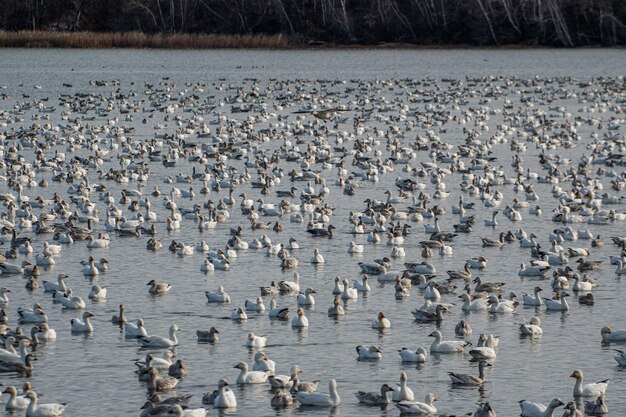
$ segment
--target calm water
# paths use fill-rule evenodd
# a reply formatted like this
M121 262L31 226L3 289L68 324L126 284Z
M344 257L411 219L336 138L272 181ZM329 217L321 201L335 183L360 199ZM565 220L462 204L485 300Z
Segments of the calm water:
M150 197L159 217L157 227L165 248L156 253L145 251L146 238L114 239L108 249L88 250L84 241L65 246L54 267L44 272L39 280L54 280L60 271L69 274L68 285L86 301L91 282L82 277L80 261L91 255L109 259L110 270L95 281L108 287L108 301L99 303L87 302L87 309L96 315L93 335L71 335L69 321L83 312L64 310L40 289L32 293L24 289L25 280L17 275L0 279L11 291L8 307L11 328L16 325L16 307L41 303L59 339L38 348L34 374L29 378L2 374L3 385L20 385L28 379L45 402L69 402L68 416L138 415L146 397L146 386L136 380L134 360L145 358L146 352L108 321L123 301L130 321L142 317L150 334L165 335L170 324L177 323L182 328L175 354L190 366L190 375L177 386L176 394L193 394L192 404L199 407L203 393L214 390L220 377L234 382L239 372L232 366L241 361L252 362L254 353L243 346L248 331L269 337L265 351L277 364L277 372L285 375L295 362L304 369L302 380L321 380L320 391L326 392L328 378L336 378L343 403L330 415L399 415L394 405L384 410L359 406L353 394L358 390L377 391L382 383L398 383L400 371L406 371L417 401L429 392L436 394L439 412L462 414L475 410L475 402L490 400L500 416L518 415L521 398L546 403L553 397L571 400L573 380L567 376L576 368L583 369L587 381L611 378L607 399L612 417L626 415L625 373L613 361L613 346L601 346L600 328L608 325L615 329L625 328L624 286L607 257L619 253L608 237L626 235L625 223L603 225L572 225L575 229L586 227L605 238L605 247L593 249L591 259L604 261L600 269L589 274L598 281L595 306L582 306L571 296L569 312L553 313L520 306L514 314L462 313L456 295L444 297L442 301L458 304L439 327L446 340L454 337L454 325L463 317L475 329L469 340L475 343L481 331L501 336L498 356L483 388L453 389L447 371L478 374L476 363L469 362L469 355L432 356L421 366L402 364L396 350L430 345L434 324L416 324L410 311L423 304L423 297L415 286L407 300L395 301L393 286L374 283L371 294L346 304L347 316L335 321L327 317L334 277L359 278L358 262L389 256L390 246L366 244L366 234L354 239L367 245L364 255L352 256L346 253L352 237L347 217L351 210L363 210L365 198L383 199L397 176L406 176L399 165L376 184L366 184L351 198L334 185L336 170L322 171L331 192L325 201L337 207L331 222L338 230L334 240L307 237L304 225L290 223L286 214L284 233L267 232L274 244L298 238L301 286L316 288L317 306L306 310L311 326L303 331L293 330L288 322L271 322L266 315L249 314L249 321L239 324L225 318L247 298L258 297L258 287L293 276L279 269L280 261L261 250L240 251L229 272L200 273L201 253L181 259L166 249L172 238L193 245L203 239L213 248L223 248L231 227L242 225L246 242L264 233L252 230L236 204L230 211L230 219L212 231L199 233L193 221L183 221L181 229L167 234L162 198ZM0 50L0 82L9 98L0 102L0 110L9 111L16 102L49 97L49 105L58 106L58 95L87 92L109 97L114 91L139 93L132 99L149 101L143 91L144 83L157 84L167 77L175 97L187 81L207 84L199 98L214 96L215 103L237 92L233 89L217 90L212 84L223 79L226 86L252 88L248 78L259 78L262 91L269 80L324 79L347 81L327 89L342 92L359 80L441 79L491 75L523 78L572 76L578 79L561 85L566 91L581 92L577 82L600 76L624 76L626 54L621 50L591 50L455 51L220 51L216 52L16 50ZM549 219L557 203L548 184L535 184L543 214L536 218L522 208L523 223L513 223L501 215L496 229L482 225L491 212L474 196L463 195L467 201L477 201L475 232L460 235L453 241L454 256L431 258L441 280L447 270L461 270L465 259L481 255L488 257L489 267L478 274L486 280L506 282L506 290L531 292L537 282L517 277L520 262L529 263L530 251L514 243L503 250L481 247L480 237L496 237L499 232L523 227L547 247L548 233L558 226ZM234 387L239 403L235 415L328 415L330 410L298 407L276 412L270 406L269 385ZM163 176L191 172L193 165L182 158L168 171L159 163L150 164L151 175L144 188L144 195L157 186L166 192L172 185L185 190L188 184L163 184ZM392 269L401 269L403 262L421 262L419 242L427 238L422 225L415 222L405 244L407 258L394 260ZM450 231L457 218L450 210L460 194L460 174L445 178L450 199L435 202L449 211L441 220L442 229ZM150 137L157 122L168 124L160 133L174 133L175 121L163 122L161 112L143 126L142 114L135 115L135 121L117 123L136 127L136 137ZM609 118L615 112L592 114L578 112L585 105L572 96L550 103L537 101L536 108L563 106L574 116ZM518 325L538 312L545 336L532 340L518 337ZM578 130L582 139L576 148L556 151L577 163L596 129L583 124ZM377 344L384 354L379 362L357 362L355 345ZM195 330L217 326L222 338L217 345L197 344ZM222 284L231 295L231 304L207 304L203 291L215 289ZM496 144L492 150L508 176L513 174L509 145ZM170 295L149 297L146 284L151 278L174 285ZM31 198L65 192L68 184L50 182L50 187L24 189ZM544 174L537 160L540 150L531 145L522 156L525 168ZM178 201L179 208L227 196L225 191L204 196L197 192L203 185L195 181L196 199ZM390 319L393 327L382 334L370 328L371 319L382 309ZM465 139L459 126L451 122L441 139L456 146ZM506 98L520 108L518 89L510 88L488 105L499 109ZM308 262L316 247L320 248L327 264L315 267ZM402 89L375 84L390 103ZM278 305L289 306L292 317L296 306L294 296L278 296ZM265 200L279 202L273 192L292 187L286 176ZM516 195L511 186L500 186L505 207ZM122 189L136 185L105 182L117 200ZM36 252L52 236L31 234ZM120 86L95 87L89 80L120 80ZM493 115L483 139L494 133L501 117ZM236 192L259 197L249 183L238 186ZM230 114L230 104L216 110L243 121L249 114ZM478 105L479 95L469 96L461 111ZM32 111L27 111L22 122L2 129L30 125ZM426 131L419 127L402 141L407 144ZM589 241L563 242L564 247L589 247ZM51 123L63 123L59 108L49 115ZM297 163L280 162L285 172L301 169ZM426 152L419 152L412 165L431 160ZM63 144L45 152L49 157L57 150L71 155ZM261 145L264 149L275 150L282 141ZM613 194L607 177L600 177L606 191ZM120 168L115 158L101 169ZM243 161L228 160L243 173ZM76 155L89 156L89 150L77 147ZM286 115L307 103L303 102L283 111ZM91 183L99 183L97 172L89 175ZM33 161L33 151L25 150L26 161ZM549 296L549 282L543 282L544 295ZM98 117L93 124L106 124L106 117ZM205 122L216 120L215 114L206 114ZM382 159L389 155L382 139ZM50 180L50 173L40 173L36 177ZM625 204L610 207L624 213ZM373 119L369 126L387 127ZM5 182L0 185L2 194L9 191ZM339 127L351 131L351 121ZM106 209L99 201L101 220ZM423 89L431 91L434 85L425 83ZM103 219L95 230L104 231ZM426 192L435 192L429 182ZM347 94L343 102L356 98Z

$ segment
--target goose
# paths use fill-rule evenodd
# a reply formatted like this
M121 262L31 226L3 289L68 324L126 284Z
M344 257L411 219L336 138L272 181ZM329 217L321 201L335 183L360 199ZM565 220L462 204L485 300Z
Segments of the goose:
M572 291L577 292L587 292L592 291L592 289L596 286L595 283L587 281L581 281L581 279L580 274L576 273L575 272L574 277L575 282L572 287Z
M99 301L106 300L107 288L105 287L100 287L99 285L95 284L91 286L91 289L88 298L95 301Z
M441 295L437 288L436 287L436 283L432 281L430 282L429 282L424 290L424 295L423 293L424 299L437 301L441 299Z
M19 322L22 323L36 323L34 324L43 323L47 323L48 319L47 316L41 308L39 304L35 303L33 310L27 310L22 308L18 308L17 313L19 317Z
M595 402L589 401L585 401L584 411L586 415L595 416L603 416L608 414L608 408L604 401L604 396L599 396ZM572 417L577 417L577 415L572 414ZM581 417L584 415L578 410L581 413L580 416Z
M279 281L278 284L279 291L283 293L290 293L294 292L296 293L300 291L299 275L297 271L293 275L293 281Z
M276 366L275 362L267 357L266 353L260 351L254 354L254 363L251 371L265 371L269 372L270 376L274 374ZM284 378L288 378L287 376L283 376Z
M537 245L536 239L537 237L534 233L530 233L529 238L522 238L518 241L520 241L520 247L525 248L535 248Z
M521 263L520 266L520 270L518 271L518 275L522 277L543 277L546 272L551 268L549 267L540 267L530 266L526 267L525 263Z
M207 342L212 344L216 343L219 339L219 332L215 327L211 327L208 331L202 330L197 330L196 333L198 342Z
M231 320L237 321L239 322L247 320L247 315L244 310L245 309L240 308L236 308L231 311L231 315L230 316Z
M360 345L356 347L359 361L360 360L378 360L382 358L382 354L380 350L377 346L372 345L368 347L366 346Z
M270 303L270 308L269 313L268 315L271 320L287 320L288 318L288 307L278 307L277 308L275 299L272 299Z
M355 254L359 254L364 253L364 245L357 244L353 241L351 241L350 244L350 248L348 249L348 253Z
M138 319L135 324L127 322L125 325L125 338L131 338L144 337L149 336L144 326L144 323L142 319Z
M333 304L328 310L328 316L331 317L337 317L345 315L345 311L343 307L340 305L340 301L338 296L335 296L333 303Z
M267 371L249 371L247 363L243 362L239 362L233 367L241 370L236 382L238 384L259 384L264 383L267 381L269 374Z
M83 309L86 305L84 301L81 297L72 295L72 290L68 289L67 293L58 292L58 291L53 294L53 301L63 304L64 307L68 309Z
M5 304L9 303L8 293L12 291L11 290L5 287L1 287L0 290L0 304Z
M497 247L501 248L504 246L505 240L505 234L500 232L498 240L489 238L481 237L482 245L484 247Z
M94 256L90 256L88 262L88 264L83 266L82 271L83 275L87 277L88 276L95 276L99 275L100 271L99 270L95 265L95 261L93 257Z
M304 328L309 326L308 318L304 315L304 311L302 308L298 308L297 311L296 315L297 316L292 319L291 326L294 328Z
M470 416L472 417L496 417L496 414L490 403L488 401L483 404L479 404L479 408Z
M402 349L398 351L401 358L402 362L413 363L424 363L428 355L426 349L422 347L418 347L415 352L412 351L406 348L402 348Z
M380 393L372 392L367 392L359 391L355 394L360 404L376 406L384 406L389 403L388 392L392 392L394 390L387 384L383 384L380 389Z
M534 297L527 294L528 293L522 292L523 298L523 304L526 306L539 306L543 305L543 300L539 296L539 292L541 292L542 288L538 286L535 286L534 291Z
M406 373L402 372L400 376L400 384L393 389L392 396L392 401L396 402L401 401L414 401L414 393L407 385L408 378Z
M544 334L540 326L541 322L539 316L535 316L530 319L529 324L522 323L519 328L521 336L538 336Z
M282 408L291 406L293 403L293 397L288 393L284 393L281 389L277 389L274 394L270 402L271 406L275 408Z
M372 328L375 329L385 329L390 327L391 325L389 319L387 319L382 311L380 311L377 315L377 317L372 320Z
M519 304L515 301L511 302L500 302L497 296L491 295L488 300L489 305L489 313L510 313L514 312L516 307Z
M149 378L148 383L149 390L152 392L160 392L167 391L171 390L175 388L179 381L179 380L173 377L169 376L160 376L159 372L156 368L152 367L148 369Z
M27 376L31 375L33 369L32 362L36 360L35 356L32 354L27 354L22 358L17 356L17 360L11 361L0 361L0 372L6 372L24 374Z
M471 311L483 311L488 310L489 307L486 299L482 298L474 299L476 300L471 300L471 296L467 293L464 293L457 297L464 300L463 305L462 303L461 309L466 312Z
M70 319L71 328L72 333L93 333L93 326L91 322L90 318L95 316L89 312L84 312L82 316L82 320L77 318Z
M447 372L451 379L452 384L459 385L466 385L473 386L482 385L485 381L484 368L488 366L493 366L482 360L479 363L479 374L478 376L467 374L460 374L452 372Z
M482 256L478 256L480 257L475 257L468 260L467 262L469 263L469 267L475 269L485 269L487 266L488 260L484 257Z
M219 286L217 292L205 291L205 295L209 303L215 302L218 303L230 303L230 297L224 290L223 286Z
M57 275L57 283L47 281L43 280L42 282L45 292L54 292L59 291L64 292L68 290L64 281L69 276L67 275L62 273Z
M215 398L212 405L216 408L236 408L237 404L236 397L233 391L227 388L228 384L227 380L221 379L218 384L218 394Z
M444 310L444 306L438 303L435 307L435 312L433 313L429 311L425 311L420 309L416 309L412 311L412 313L416 320L421 323L434 322L440 323L443 319L442 311Z
M158 283L153 279L148 282L147 285L150 286L148 292L153 295L157 295L164 294L168 293L171 289L172 287L170 284L166 283Z
M536 403L525 400L520 400L519 403L521 410L521 417L552 417L555 409L560 406L564 405L563 401L558 398L553 398L547 407L544 404Z
M576 369L569 376L576 379L574 387L573 392L574 397L595 397L604 395L608 387L608 379L593 383L583 384L583 373L580 369Z
M436 408L432 403L437 400L434 394L430 393L425 396L425 402L416 402L402 401L397 404L401 414L424 415L431 415L437 412Z
M429 336L435 338L430 347L431 353L452 353L463 352L465 347L471 343L464 341L442 341L442 333L438 330L434 330Z
M306 288L304 294L300 293L297 297L297 305L300 306L311 306L315 305L315 300L312 294L316 293L316 291L310 288Z
M484 333L479 336L478 347L472 348L469 352L473 360L480 360L495 359L497 355L496 354L494 347L490 342L490 340Z
M173 364L169 366L168 370L168 374L170 377L179 378L184 378L188 376L189 375L189 371L187 367L183 362L183 361L179 359Z
M462 337L467 336L472 334L472 329L468 322L465 320L460 320L455 327L455 335L460 336Z
M462 271L451 271L453 270L446 271L449 276L450 279L458 279L469 280L473 277L469 269L469 261L467 261L464 265L464 270Z
M46 404L38 405L38 399L37 394L33 391L29 391L25 397L31 401L26 409L26 417L54 417L62 415L67 405L66 403L50 403Z
M56 331L53 329L49 328L48 324L46 323L42 323L37 326L38 331L37 336L38 337L44 340L54 340L57 338Z
M262 348L266 346L267 338L268 337L262 336L257 336L252 332L250 332L247 337L245 344L245 347L250 348Z
M480 277L476 277L473 281L475 285L474 289L475 293L480 293L484 292L489 293L499 292L505 284L501 282L483 282Z
M619 342L626 341L626 330L613 330L609 327L603 327L601 330L602 341L607 343L614 342Z
M30 400L24 396L17 396L17 389L13 386L8 386L2 392L10 395L9 399L5 405L5 410L10 411L21 411L26 409L30 403Z
M484 221L484 225L488 227L494 227L498 225L498 223L496 220L496 216L499 212L498 210L494 210L492 213L492 215L491 219L485 219Z
M316 392L304 392L300 391L296 392L296 399L303 405L314 406L318 406L333 407L338 406L341 402L340 397L337 392L337 387L335 379L331 379L329 382L329 394L325 394Z
M561 291L558 293L558 299L545 299L545 305L547 310L554 311L565 311L569 310L569 306L565 298L570 294L563 291Z
M265 311L265 306L262 297L257 297L257 299L256 300L246 299L245 304L244 302L244 307L246 311L251 311L260 313Z
M170 348L178 345L178 340L176 334L180 329L176 324L172 324L169 328L169 337L157 336L139 336L138 340L144 347L155 348Z
M314 249L314 254L311 259L311 263L314 264L323 264L325 263L324 258L320 253L319 249L317 248Z
M350 287L349 282L347 279L343 279L342 281L342 285L343 286L339 287L336 285L337 288L342 288L341 294L340 297L342 300L350 300L357 299L358 297L358 291L356 288Z

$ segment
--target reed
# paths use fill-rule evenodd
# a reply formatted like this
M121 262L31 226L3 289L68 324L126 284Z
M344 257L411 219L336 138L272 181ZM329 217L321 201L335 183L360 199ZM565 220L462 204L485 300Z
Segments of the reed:
M22 31L13 32L7 31L0 31L0 48L83 48L100 49L117 48L158 49L286 49L293 46L286 37L279 35L267 35L263 34L251 35L197 34L148 34L137 32L109 33L83 32Z

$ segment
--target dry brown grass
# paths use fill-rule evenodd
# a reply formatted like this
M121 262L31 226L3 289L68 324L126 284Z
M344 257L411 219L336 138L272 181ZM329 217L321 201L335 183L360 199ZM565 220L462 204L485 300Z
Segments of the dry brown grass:
M190 49L286 49L292 46L286 37L278 35L227 35L205 34L147 34L136 32L113 33L76 32L26 31L12 32L0 31L0 48L115 48Z

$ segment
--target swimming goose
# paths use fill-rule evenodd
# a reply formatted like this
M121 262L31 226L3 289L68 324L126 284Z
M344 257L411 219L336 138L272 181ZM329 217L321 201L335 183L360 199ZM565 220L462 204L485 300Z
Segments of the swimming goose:
M250 348L261 348L266 346L267 337L263 336L257 336L252 332L251 331L248 335L245 343L245 347Z
M274 281L273 280L269 286L262 287L258 287L260 288L261 296L273 296L278 295L279 291L279 290Z
M9 411L13 411L18 410L18 411L25 410L28 406L30 404L30 400L24 396L17 396L17 389L13 386L8 386L2 393L6 393L10 395L9 399L5 405L5 410Z
M271 406L275 408L279 408L288 407L293 404L293 397L288 393L284 393L281 389L277 389L275 393L270 402Z
M541 322L539 316L535 316L530 319L529 324L523 324L525 323L520 324L519 332L523 336L538 336L544 334L540 326Z
M491 402L487 402L483 404L479 404L479 408L470 416L472 417L496 417L496 414L490 403Z
M178 345L178 340L176 334L180 329L176 324L172 324L169 328L169 337L155 336L139 336L138 339L144 347L155 348L170 348Z
M460 320L455 327L455 335L463 337L472 334L472 329L468 322L465 320Z
M142 319L138 319L135 324L127 322L125 325L125 338L133 338L144 337L149 336L144 326L144 323Z
M236 382L238 384L257 384L264 383L267 381L269 374L267 371L249 371L247 363L243 362L240 362L233 367L241 370Z
M153 279L148 282L147 285L150 286L148 292L153 295L157 295L164 294L168 293L171 289L172 287L170 284L166 283L158 283Z
M239 322L247 320L247 315L243 309L241 308L236 308L231 311L231 315L230 316L231 320L237 321Z
M389 319L387 319L382 311L380 311L377 315L377 317L372 320L372 328L375 329L385 329L390 327L391 325Z
M268 315L271 320L287 320L288 318L288 307L278 307L277 308L275 299L272 299L270 303L270 308L269 313Z
M292 319L291 326L294 328L301 328L308 327L309 325L308 318L304 315L304 311L302 308L298 308L297 311L297 316Z
M230 303L230 296L224 291L224 287L223 286L219 286L217 292L205 291L205 295L209 303L213 302L220 303Z
M547 310L554 311L565 311L569 310L569 306L565 298L565 297L570 296L569 293L563 292L565 291L560 291L557 295L557 299L549 299L545 298L545 305Z
M35 356L32 354L26 354L22 360L19 356L16 361L0 361L0 373L4 373L4 372L24 374L27 376L31 375L33 369L32 362L36 360Z
M325 394L316 392L304 392L300 391L296 392L296 397L299 402L303 405L316 406L321 406L332 407L337 406L342 402L337 392L336 380L332 379L329 382L329 394Z
M523 298L523 304L526 306L539 306L543 305L543 300L539 296L539 292L541 292L542 288L538 286L535 286L534 291L534 297L527 294L528 293L522 292Z
M187 366L183 363L183 361L179 359L173 364L169 366L168 371L168 375L175 378L183 378L188 376L189 375L189 371Z
M479 374L478 376L467 374L460 374L452 372L448 372L453 384L458 385L467 385L472 386L481 385L485 382L484 369L487 366L493 366L482 360L479 363Z
M153 367L148 369L149 377L148 383L148 387L151 392L160 392L167 391L171 390L175 388L179 381L179 380L173 377L169 376L161 376L156 368Z
M46 404L38 405L38 399L37 395L34 391L30 391L25 395L30 401L30 403L26 409L26 417L56 417L62 415L67 405L66 403L50 403Z
M298 365L294 365L291 367L291 371L290 375L269 375L268 380L272 388L276 389L280 388L281 389L289 389L293 386L294 380L293 382L292 376L301 371L301 369Z
M387 384L383 384L380 389L380 393L374 392L367 392L359 391L355 394L360 404L376 406L384 406L389 404L388 392L392 392L394 390Z
M251 311L260 313L265 311L265 306L262 297L258 297L256 300L246 299L244 306L246 310L247 311Z
M298 294L297 299L297 305L300 306L310 306L315 305L315 298L311 295L317 292L311 288L307 288L303 295L302 293Z
M470 343L465 341L442 341L442 333L438 330L434 330L429 336L435 338L430 347L431 353L452 353L463 352L466 346L470 345Z
M399 402L397 406L400 410L401 416L402 414L421 415L431 415L437 412L436 408L432 403L437 400L434 394L430 393L425 396L425 402L403 401Z
M498 222L496 221L496 217L499 212L498 210L494 210L492 213L492 215L491 219L485 219L484 221L484 225L488 227L494 227L498 225Z
M221 379L218 384L218 395L214 399L212 403L215 408L236 408L237 404L235 393L227 387L229 384L225 379Z
M544 404L536 403L525 400L520 400L519 403L521 410L521 417L552 417L555 409L560 406L564 405L563 401L558 398L553 398L547 407Z
M119 314L117 315L113 315L111 321L112 323L117 324L122 324L126 323L127 320L125 314L125 305L120 303L119 308Z
M471 296L467 293L462 294L457 297L464 300L463 305L462 303L461 309L466 312L471 311L483 311L488 309L489 307L487 303L487 299L483 298L478 298L474 300L471 300Z
M87 264L83 266L82 271L83 275L87 277L88 276L95 276L99 275L100 271L99 270L95 265L95 261L93 257L94 256L90 256Z
M354 288L350 287L349 282L345 277L342 281L343 286L342 284L343 289L340 298L343 300L348 300L357 299L358 297L358 292L356 288Z
M198 342L202 342L215 343L219 340L219 332L215 327L211 327L208 331L202 330L197 330L196 333Z
M609 327L603 327L601 330L602 341L607 343L612 342L617 342L626 341L626 330L613 330Z
M318 248L315 248L314 250L314 254L311 259L311 263L314 264L324 264L324 258L320 253Z
M299 292L300 290L299 274L300 273L296 272L293 275L293 281L279 281L278 284L279 291L283 293Z
M415 352L412 351L406 348L402 348L402 349L398 351L401 358L402 362L413 363L424 363L428 355L426 349L422 347L418 347Z
M412 313L416 320L421 323L434 322L440 323L443 319L442 311L444 310L443 305L437 304L435 308L435 313L418 309L413 310Z
M91 289L88 298L95 301L99 301L106 300L107 288L105 287L100 287L99 285L95 284L91 286Z
M350 248L348 249L348 253L355 254L360 254L364 252L364 245L358 244L357 244L353 241L351 241L350 244Z
M333 237L333 230L336 229L333 225L327 225L329 226L325 229L321 228L315 228L309 229L306 231L314 237L328 237L329 239Z
M517 274L522 277L543 277L544 275L550 268L549 266L545 267L533 266L526 266L525 263L520 263L520 269Z
M469 352L473 360L480 360L493 359L497 356L494 348L495 346L491 345L487 337L484 333L479 336L478 347L472 348Z
M414 401L414 394L412 390L407 386L407 382L408 378L406 373L402 372L400 376L400 384L393 389L392 395L392 399L394 402L403 401Z
M38 337L44 340L53 340L57 338L56 331L53 329L49 328L48 324L46 323L41 323L37 326L38 330L37 337Z
M446 271L449 276L450 279L457 279L470 280L472 277L471 271L469 269L469 261L465 261L467 262L464 265L464 270L462 271L451 271L453 270Z
M595 402L589 401L585 401L584 411L586 415L595 416L603 416L607 415L609 410L607 406L604 402L604 396L599 396ZM573 414L572 413L572 417L583 417L582 411L580 416Z
M77 318L73 318L70 320L71 328L72 333L93 333L93 326L91 322L90 318L95 316L89 312L84 312L82 316L82 320Z
M490 304L489 311L491 313L510 313L514 312L518 302L514 301L507 300L501 302L496 295L491 295L488 300L489 306Z
M331 317L336 317L345 315L345 311L343 307L340 305L340 301L338 296L335 296L333 303L333 304L328 310L328 316Z
M55 283L44 280L42 282L45 292L51 292L60 291L64 292L68 290L64 281L68 276L68 275L62 273L57 276L57 283Z
M17 309L17 313L19 317L19 323L46 323L48 320L47 316L39 304L35 303L32 310L28 310L21 307Z
M570 376L576 379L574 387L573 392L574 397L594 397L604 395L608 387L608 379L593 383L583 384L583 372L578 369L574 370Z
M254 363L251 371L265 371L272 375L275 373L276 364L273 360L269 359L265 353L259 350L254 356ZM283 377L289 379L286 375Z
M373 345L368 347L366 346L360 345L356 347L359 361L360 360L378 360L382 358L382 354L378 347Z

